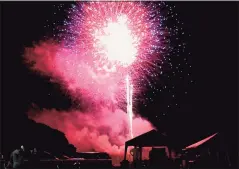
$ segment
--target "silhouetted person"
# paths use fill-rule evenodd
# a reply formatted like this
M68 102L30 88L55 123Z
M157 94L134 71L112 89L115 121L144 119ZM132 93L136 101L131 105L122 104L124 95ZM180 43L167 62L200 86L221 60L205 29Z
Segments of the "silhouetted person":
M29 159L31 168L33 168L37 167L38 161L39 160L37 150L35 147L33 150L30 150L30 158Z
M158 167L164 168L168 168L169 166L169 160L166 154L165 149L159 148L151 148L153 149L149 152L149 156L150 168L160 168Z
M137 147L136 147L132 149L131 148L130 153L133 157L133 164L135 168L138 163L139 165L140 157L140 149Z
M0 159L3 160L4 158L3 154L0 153Z
M21 146L20 149L18 149L14 150L11 154L9 164L8 162L7 168L11 168L11 167L15 169L16 168L22 168L23 166L24 160L23 156L24 158L24 150L25 152L24 146Z
M149 152L149 160L151 166L153 163L154 158L153 155L153 147Z
M3 153L2 155L0 151L0 168L4 168L4 158Z
M158 164L159 160L156 153L155 152L155 148L152 148L149 153L149 160L150 168L156 168Z

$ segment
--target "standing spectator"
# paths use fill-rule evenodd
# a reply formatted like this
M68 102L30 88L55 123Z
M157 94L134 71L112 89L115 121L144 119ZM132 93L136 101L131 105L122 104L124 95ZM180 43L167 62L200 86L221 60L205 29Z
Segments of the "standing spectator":
M133 162L134 168L139 167L135 165L139 164L140 158L140 149L137 147L136 147L132 149L131 148L130 153L133 157Z
M23 159L24 155L25 149L23 145L19 148L21 149L18 149L14 150L11 154L9 164L8 162L7 168L15 168L13 169L17 168L21 168L23 167L24 159L24 157Z
M30 162L31 168L35 168L37 166L38 162L38 158L37 149L35 148L32 150L30 150L30 160L29 158Z

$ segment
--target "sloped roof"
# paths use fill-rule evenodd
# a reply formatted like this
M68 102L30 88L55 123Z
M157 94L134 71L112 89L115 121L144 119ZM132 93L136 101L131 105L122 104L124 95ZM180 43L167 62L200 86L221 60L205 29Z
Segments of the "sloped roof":
M204 144L210 140L212 140L212 138L213 138L217 135L219 134L217 133L214 134L199 141L191 145L187 146L184 150L193 149L198 147Z
M182 149L184 146L185 148L185 143L191 143L194 141L192 139L188 139L175 137L171 137L164 134L156 130L152 130L148 132L141 135L130 140L125 143L126 146L140 146L144 147L159 146L167 146L173 148L171 147ZM216 136L220 134L216 133L215 133L195 143L188 146L184 149L183 150L193 149L199 147L208 146L206 145L211 144L210 147L212 144L216 145L215 141L213 141ZM215 139L220 142L221 139Z
M165 135L155 130L152 130L148 132L132 139L126 142L126 146L168 146L170 142L169 141L168 137Z

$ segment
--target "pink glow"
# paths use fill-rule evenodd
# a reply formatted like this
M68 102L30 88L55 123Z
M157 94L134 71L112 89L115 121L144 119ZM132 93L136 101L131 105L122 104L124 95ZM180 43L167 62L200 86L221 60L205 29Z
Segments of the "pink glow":
M24 58L30 69L39 73L44 76L50 76L51 80L59 83L62 87L62 91L68 92L71 97L78 101L83 111L75 110L71 110L59 112L55 110L45 110L41 111L33 110L29 110L29 117L37 122L45 124L64 133L70 143L76 146L78 151L89 151L94 150L107 152L114 157L121 157L124 149L124 144L129 138L129 122L127 114L121 109L126 107L125 103L126 99L126 82L125 78L129 73L131 80L131 84L134 88L132 95L136 97L143 91L142 81L152 74L152 67L155 61L161 57L160 49L165 47L164 41L165 33L162 29L159 14L159 8L154 5L145 5L135 2L79 2L70 12L71 21L67 25L66 31L70 34L66 36L58 42L52 40L42 41L32 47L26 48ZM152 125L147 121L139 117L132 120L132 135L137 136L152 129Z

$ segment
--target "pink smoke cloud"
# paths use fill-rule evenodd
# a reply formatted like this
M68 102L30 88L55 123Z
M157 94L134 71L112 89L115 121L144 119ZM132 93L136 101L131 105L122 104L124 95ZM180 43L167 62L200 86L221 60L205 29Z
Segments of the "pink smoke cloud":
M41 111L34 110L30 110L28 114L30 119L34 120L38 123L42 123L47 125L64 133L69 142L77 147L77 151L81 152L94 150L96 151L109 153L113 158L113 163L116 164L123 158L124 147L125 141L129 140L130 138L128 130L128 117L126 113L119 109L114 112L102 106L97 112L80 112L77 110L67 111L63 111L59 112L55 109L49 110L45 109ZM137 136L146 132L153 128L151 124L147 121L139 117L133 120L133 126L134 136Z
M119 88L120 76L114 73L112 74L95 70L92 65L86 64L86 60L77 55L72 54L70 50L64 48L63 45L55 43L53 40L40 43L31 48L26 48L24 58L30 69L39 73L44 76L49 76L55 81L61 84L63 90L69 92L72 97L77 99L81 96L81 101L79 98L79 102L83 107L83 112L76 110L63 111L59 112L55 109L39 111L33 109L28 112L29 118L39 123L45 124L64 133L69 142L77 148L77 151L92 151L92 149L96 151L107 152L113 157L113 163L115 164L119 163L119 160L122 160L125 142L130 139L129 132L129 121L128 116L124 111L120 109L116 97L121 88ZM154 128L148 121L136 116L133 120L133 133L135 137Z
M124 96L125 90L124 82L125 77L122 71L112 72L107 72L102 68L91 61L91 57L87 57L82 54L72 52L72 50L65 48L63 44L58 44L53 41L49 40L50 41L41 42L33 47L26 48L24 58L26 62L33 71L37 71L42 75L44 75L52 77L52 80L61 83L62 87L68 91L74 98L79 98L79 94L88 100L93 100L97 102L105 102L113 104L118 104L120 99L121 101Z

